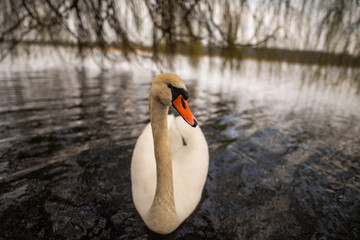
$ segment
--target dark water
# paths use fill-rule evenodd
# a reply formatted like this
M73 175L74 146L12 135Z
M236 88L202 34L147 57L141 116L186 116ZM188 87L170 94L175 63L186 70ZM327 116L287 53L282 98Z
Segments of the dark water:
M190 91L189 104L198 119L209 144L210 156L210 168L202 199L196 211L168 239L360 239L360 93L359 70L353 69L245 61L238 72L227 70L221 71L205 59L199 70L183 67L176 72L183 77ZM63 68L52 68L44 70L1 71L0 79L0 239L129 239L160 238L145 227L134 207L131 200L130 161L135 141L148 121L147 98L153 74L145 71L120 69L97 73L86 70L77 71Z

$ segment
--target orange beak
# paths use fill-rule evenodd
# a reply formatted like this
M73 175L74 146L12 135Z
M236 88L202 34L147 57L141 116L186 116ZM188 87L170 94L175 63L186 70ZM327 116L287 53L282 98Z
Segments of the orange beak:
M182 95L179 95L172 103L173 106L179 113L186 122L193 127L196 127L197 125L197 121L196 119L191 112L187 102L183 97Z

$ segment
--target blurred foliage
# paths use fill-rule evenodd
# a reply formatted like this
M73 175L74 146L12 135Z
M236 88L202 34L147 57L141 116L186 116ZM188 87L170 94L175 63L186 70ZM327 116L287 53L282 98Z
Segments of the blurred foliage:
M69 46L76 47L80 57L84 57L87 52L96 49L100 50L104 56L110 59L115 58L111 50L118 49L129 60L129 53L149 52L153 60L161 62L164 55L178 53L187 54L194 65L203 54L224 56L228 60L225 64L233 65L233 59L238 60L255 51L257 58L262 57L269 58L269 54L275 59L283 60L284 56L275 55L282 53L291 60L299 58L293 51L327 52L326 62L334 63L335 54L340 55L352 64L359 64L360 46L360 2L356 0L338 0L328 1L306 0L295 1L285 0L260 0L256 1L244 0L180 0L176 1L166 0L20 0L1 0L0 5L0 61L13 52L19 44L49 44L55 46ZM265 49L274 49L271 53ZM279 49L292 49L288 51Z

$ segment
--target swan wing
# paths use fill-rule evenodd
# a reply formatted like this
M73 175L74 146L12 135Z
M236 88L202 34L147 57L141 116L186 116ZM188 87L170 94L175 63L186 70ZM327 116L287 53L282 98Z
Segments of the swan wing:
M175 117L169 114L168 119L169 139L171 147L173 167L175 207L180 221L186 219L195 209L201 198L203 188L207 177L209 160L208 146L205 138L199 126L193 128L186 123L181 117ZM155 195L156 183L156 163L154 151L153 139L150 122L142 132L137 141L134 150L131 162L131 171L132 193L134 203L137 210L142 217L146 215L147 212L150 208Z
M181 117L177 117L174 122L176 126L177 131L185 141L187 145L183 145L172 155L173 163L174 190L175 200L175 206L179 219L185 219L191 214L198 204L201 198L202 192L206 179L208 171L209 160L208 145L200 127L193 128L186 123Z

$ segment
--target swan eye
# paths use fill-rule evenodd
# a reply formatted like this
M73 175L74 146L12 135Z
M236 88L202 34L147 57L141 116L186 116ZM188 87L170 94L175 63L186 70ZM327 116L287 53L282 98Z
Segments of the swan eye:
M188 92L184 89L175 87L170 84L168 84L168 86L171 90L172 98L173 102L180 94L185 99L183 100L187 100L189 96L188 97Z

